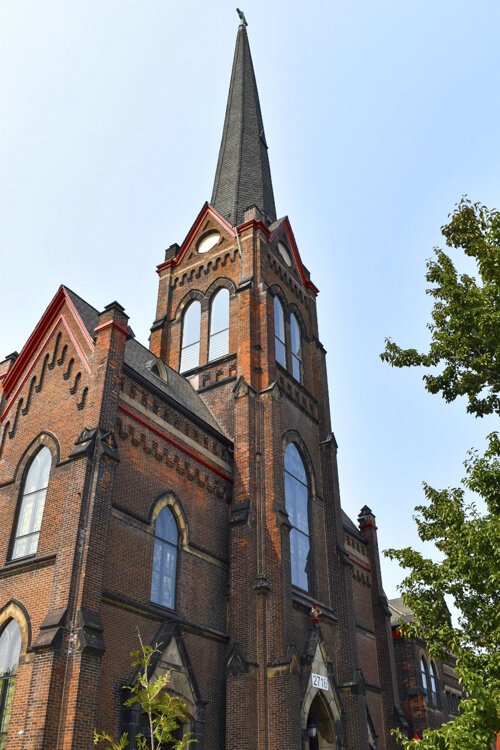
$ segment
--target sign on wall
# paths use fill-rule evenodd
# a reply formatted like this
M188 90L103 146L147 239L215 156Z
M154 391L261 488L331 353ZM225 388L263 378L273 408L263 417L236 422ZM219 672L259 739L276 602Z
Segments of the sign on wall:
M327 691L329 690L328 679L326 676L320 675L313 672L311 676L313 686L322 690Z

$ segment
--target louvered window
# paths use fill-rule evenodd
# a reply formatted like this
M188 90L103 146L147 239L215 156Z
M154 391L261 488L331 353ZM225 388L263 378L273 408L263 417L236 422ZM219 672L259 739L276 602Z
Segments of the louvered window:
M186 372L198 366L200 358L200 341L201 319L201 305L199 301L193 301L184 312L183 321L182 344L180 372Z
M209 361L219 358L229 353L229 291L223 288L215 294L212 301L210 315Z
M45 503L52 460L50 450L46 447L42 447L35 456L30 465L24 484L23 495L20 507L12 551L11 559L16 559L34 555L37 550Z
M274 298L274 322L275 344L275 357L277 362L285 368L286 368L286 355L285 332L284 314L282 305L280 300L276 295Z

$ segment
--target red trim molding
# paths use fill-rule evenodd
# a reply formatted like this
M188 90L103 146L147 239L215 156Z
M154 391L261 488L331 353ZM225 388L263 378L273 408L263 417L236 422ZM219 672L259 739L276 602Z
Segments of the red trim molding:
M308 289L316 296L319 292L319 290L310 279L307 278L294 235L289 219L286 216L269 238L271 243L275 239L283 226L285 227L286 231L301 278L303 285Z
M185 454L229 483L233 484L233 479L216 466L212 464L201 456L188 448L173 438L167 435L143 419L123 405L119 405L118 410L160 438Z
M194 237L199 230L202 223L208 215L226 230L233 238L236 237L235 229L206 201L199 214L187 235L176 257L157 266L157 273L159 274L165 269L178 266L182 261Z

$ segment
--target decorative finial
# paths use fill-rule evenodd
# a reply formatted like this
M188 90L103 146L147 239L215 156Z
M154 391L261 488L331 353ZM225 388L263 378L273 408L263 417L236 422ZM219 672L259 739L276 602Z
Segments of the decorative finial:
M248 25L244 13L238 8L236 9L239 16L241 22L240 25L244 25L246 28Z

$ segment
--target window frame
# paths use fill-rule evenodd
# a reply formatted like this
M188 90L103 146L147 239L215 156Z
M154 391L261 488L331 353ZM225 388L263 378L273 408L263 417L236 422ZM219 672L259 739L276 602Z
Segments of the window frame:
M208 362L212 362L226 356L230 353L230 291L225 287L220 287L215 291L210 300L208 335ZM217 298L221 294L226 297L225 308L225 314L227 325L223 328L216 331L212 330L214 321L213 312L213 308ZM226 351L213 356L211 352L213 344L213 339L226 331L227 331L227 340Z
M437 671L435 665L433 661L431 661L429 670L430 686L430 692L432 705L438 707L440 706L439 685Z
M287 368L287 356L286 333L286 325L284 307L282 302L279 296L276 293L273 298L274 336L274 347L275 361L286 370ZM280 332L278 329L278 319L282 323L283 333L283 340L280 336ZM282 347L283 362L279 355Z
M22 630L18 621L14 618L10 618L0 627L0 643L11 623L14 623L17 628L15 647L16 649L18 640L19 649L14 663L9 671L5 673L0 673L0 747L3 750L7 748L6 744L15 688L16 679L22 650L23 650L23 641Z
M47 445L40 445L32 454L23 473L22 488L21 495L18 502L12 534L8 559L9 563L37 556L43 520L53 461L53 455ZM47 475L41 474L46 484L35 487L26 493L31 472L35 470L35 463L42 452L47 458L48 465L41 469ZM26 554L16 554L16 546L19 540L36 536L36 546ZM19 533L21 524L24 520L23 514L27 505L34 496L33 504L30 514L31 518L28 532Z
M179 368L179 373L183 374L199 367L201 358L201 335L202 315L201 302L197 299L191 299L182 312L182 321L181 342ZM186 344L185 342L186 332L186 317L191 314L197 308L198 338ZM197 360L196 364L186 367L183 366L184 353L187 349L191 349L197 345Z
M430 704L429 677L427 663L424 656L421 656L420 663L420 675L425 702L428 706Z
M290 441L285 448L283 457L284 487L285 506L291 527L289 536L290 542L290 574L292 586L311 595L313 579L311 566L312 556L311 531L310 515L311 509L311 484L310 475L300 448L295 441ZM293 481L305 487L306 493L306 509L305 516L307 523L307 533L302 526L297 525L294 521L291 505L287 497L287 476ZM304 569L299 575L305 574L306 580L306 588L294 578L295 569L300 560L299 553L300 549L298 542L304 536L308 546ZM287 455L291 449L295 451L301 463L305 479L299 477L287 468Z
M154 531L153 535L154 539L151 572L150 601L157 605L171 610L175 610L177 597L177 588L179 564L179 555L181 534L177 517L173 509L170 505L165 505L159 509L154 521ZM175 542L157 534L157 525L160 518L163 513L169 513L174 525L176 538ZM168 577L169 573L173 582L171 587L170 596L167 602L163 595L164 594L160 579ZM165 552L173 552L175 549L172 570L165 575L163 559ZM155 564L158 550L161 550L160 556L161 560L159 572L155 569ZM157 598L154 589L156 576L158 576L158 593Z
M292 375L297 382L301 384L303 383L303 367L302 344L302 332L297 315L293 311L290 315L290 347L292 363ZM298 341L294 343L294 332L295 330ZM298 376L295 372L295 365L297 362ZM298 347L293 345L298 343Z

